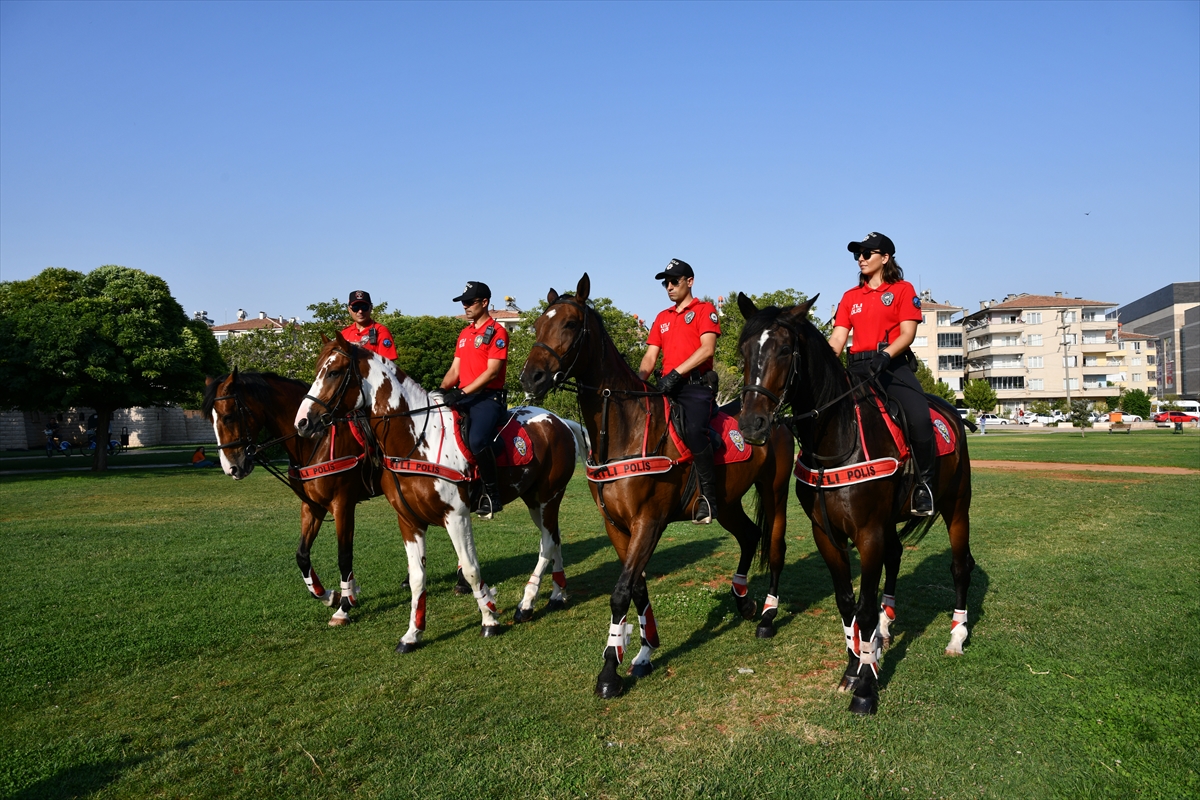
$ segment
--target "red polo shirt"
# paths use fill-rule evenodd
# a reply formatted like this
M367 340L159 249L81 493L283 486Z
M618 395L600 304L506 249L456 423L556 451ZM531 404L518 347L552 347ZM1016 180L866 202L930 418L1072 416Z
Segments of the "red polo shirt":
M647 344L660 347L663 355L662 374L667 374L689 358L700 346L702 333L721 333L717 311L713 305L695 297L681 312L673 306L659 313L650 328ZM710 358L695 368L701 372L707 372L713 368L713 359Z
M900 322L910 320L921 321L920 299L916 294L913 286L908 281L900 281L893 284L883 283L875 290L864 284L846 292L838 306L834 321L835 327L843 327L853 332L853 340L850 351L855 353L875 350L881 341L893 342L899 335Z
M487 383L483 388L488 389L501 389L505 386L507 361L507 333L502 326L492 318L488 317L480 321L478 326L470 324L460 333L456 344L455 357L460 358L458 386L464 388L469 385L485 371L490 359L501 360L501 368L497 377ZM492 330L490 342L483 341L488 337L489 326Z
M349 342L374 352L388 359L395 360L397 355L394 339L389 330L384 325L374 322L360 332L354 322L341 331L341 335ZM372 329L375 333L375 344L370 343Z

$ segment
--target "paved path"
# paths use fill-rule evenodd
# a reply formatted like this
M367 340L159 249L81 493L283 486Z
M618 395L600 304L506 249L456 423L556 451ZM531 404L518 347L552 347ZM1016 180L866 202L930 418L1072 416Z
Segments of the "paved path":
M1065 463L1057 462L1032 462L971 459L972 468L1013 470L1020 471L1087 471L1179 475L1200 475L1200 470L1176 467Z

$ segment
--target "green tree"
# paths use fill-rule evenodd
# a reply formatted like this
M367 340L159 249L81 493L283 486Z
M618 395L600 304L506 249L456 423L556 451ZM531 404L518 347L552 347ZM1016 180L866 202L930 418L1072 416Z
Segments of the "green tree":
M397 366L428 391L439 387L454 358L457 338L467 323L463 320L447 316L401 316L397 315L384 322L395 338L397 350ZM513 371L512 356L510 350L508 371Z
M1029 408L1029 412L1036 416L1049 416L1053 410L1048 402L1044 400L1037 400L1030 403Z
M732 369L741 381L742 364L738 344L745 322L736 300L738 292L734 291L726 295L721 312L721 323L722 334L718 339L714 358ZM749 296L757 308L761 309L771 306L787 308L806 302L808 298L806 294L793 289L782 289ZM827 338L832 328L810 311L809 321L818 327Z
M1085 436L1085 429L1093 426L1090 416L1090 403L1085 399L1076 399L1071 401L1071 409L1070 418L1074 426L1081 428L1081 437Z
M964 388L964 401L969 408L981 413L990 413L995 407L997 400L997 395L995 391L986 380L979 379L968 381Z
M109 265L86 274L53 267L26 281L0 283L0 407L53 411L76 405L96 409L101 443L116 409L193 401L202 388L205 375L225 371L211 333L201 322L189 321L163 279L139 270ZM98 445L92 469L106 470L107 448Z
M230 367L243 371L268 371L299 380L310 382L315 378L315 361L322 345L321 336L326 330L318 323L287 325L284 329L259 329L246 334L229 337L220 344L221 355Z
M923 391L929 394L943 398L953 405L956 399L954 390L944 381L936 380L932 372L922 359L917 358L918 365L916 375L922 387Z
M1120 407L1121 411L1131 414L1137 415L1145 419L1149 417L1151 412L1151 403L1149 395L1141 389L1133 389L1126 392L1121 396L1120 403Z

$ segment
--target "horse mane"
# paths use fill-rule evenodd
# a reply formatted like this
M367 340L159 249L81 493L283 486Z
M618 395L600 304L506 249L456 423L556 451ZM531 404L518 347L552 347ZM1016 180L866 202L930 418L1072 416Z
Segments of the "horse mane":
M574 303L583 307L585 314L590 314L592 319L597 323L599 331L602 335L600 340L607 343L607 349L611 351L617 361L623 367L627 377L641 384L645 382L638 375L616 348L615 343L608 332L602 316L593 307L586 303L580 303L573 294L568 293L559 296L550 306L568 299Z
M269 372L237 372L237 385L246 398L252 399L263 405L269 404L272 392L270 382L282 382L306 390L309 384L268 371ZM229 377L230 372L215 379L206 385L203 396L202 411L206 417L211 417L219 388Z

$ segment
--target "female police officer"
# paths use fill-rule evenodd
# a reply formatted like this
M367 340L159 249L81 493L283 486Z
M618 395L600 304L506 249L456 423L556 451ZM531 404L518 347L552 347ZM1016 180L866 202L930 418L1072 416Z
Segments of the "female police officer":
M838 306L829 343L835 354L840 355L852 330L854 334L848 361L851 374L859 381L875 377L889 396L902 406L907 425L910 445L919 471L919 479L912 493L911 506L913 516L932 516L934 512L931 484L936 462L934 435L925 395L914 373L916 358L909 348L922 318L920 300L911 284L903 279L903 272L895 258L895 246L890 238L873 231L862 240L848 243L848 250L855 255L860 270L858 286L846 292Z

